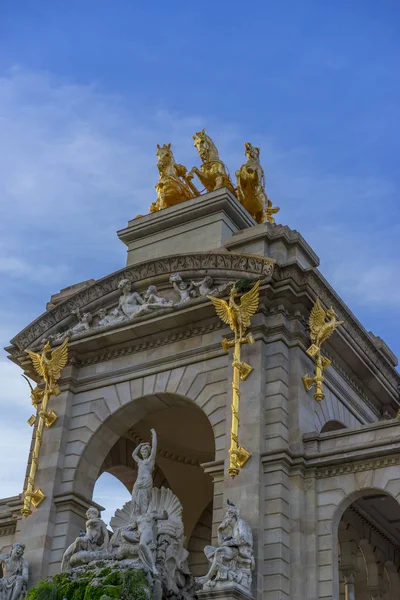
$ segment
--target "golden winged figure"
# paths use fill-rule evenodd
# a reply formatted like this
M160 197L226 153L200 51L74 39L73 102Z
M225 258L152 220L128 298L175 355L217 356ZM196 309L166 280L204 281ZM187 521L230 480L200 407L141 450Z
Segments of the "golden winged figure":
M338 321L336 314L332 307L325 312L320 303L318 297L310 314L309 322L310 336L312 343L319 348L326 339L335 331L338 326L342 325L345 321Z
M56 383L60 378L62 369L66 366L68 359L68 336L59 347L52 351L50 343L46 342L40 354L34 352L29 350L24 350L30 357L37 373L44 379L45 385L45 392L51 394L55 394L59 393L59 389Z
M219 318L225 323L229 325L235 335L235 339L242 340L246 330L250 325L250 319L257 311L259 303L259 289L260 281L257 282L250 291L242 295L240 299L240 305L234 300L240 295L235 286L232 287L228 302L222 299L211 296L207 296L214 305Z

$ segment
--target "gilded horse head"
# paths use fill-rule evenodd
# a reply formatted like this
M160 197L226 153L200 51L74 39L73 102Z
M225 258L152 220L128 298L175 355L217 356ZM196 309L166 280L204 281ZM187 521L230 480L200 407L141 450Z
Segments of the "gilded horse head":
M208 192L213 191L222 187L227 187L235 195L235 190L231 181L224 163L220 160L218 150L210 137L206 134L204 128L193 136L194 144L198 151L202 164L200 170L196 167L192 168L187 177L191 179L195 173Z
M169 175L174 174L173 169L175 164L175 160L171 148L171 144L165 144L161 146L157 143L157 150L156 154L158 158L157 166L159 170L160 175Z
M197 149L200 157L203 163L214 160L219 160L219 156L218 151L215 145L209 136L206 134L204 128L201 131L192 136L194 141L194 145Z
M245 144L245 155L251 160L257 161L259 163L260 148L256 147L254 147L251 143L247 142Z
M171 144L165 144L161 146L157 143L157 150L156 154L158 158L157 164L160 176L156 188L158 198L156 202L153 202L150 208L150 212L154 212L174 205L193 197L195 188L186 181L186 177L187 169L182 165L176 164L173 153L171 149Z

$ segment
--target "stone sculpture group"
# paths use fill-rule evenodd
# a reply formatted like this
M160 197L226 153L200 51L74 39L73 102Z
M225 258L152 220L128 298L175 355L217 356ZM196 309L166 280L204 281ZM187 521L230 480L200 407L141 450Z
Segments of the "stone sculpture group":
M160 295L155 285L150 285L142 295L137 291L132 289L132 280L123 278L118 285L121 295L118 300L118 305L108 309L102 308L95 314L88 312L81 313L79 309L70 311L78 320L73 326L50 337L50 341L57 343L62 341L67 337L72 338L76 336L80 336L99 328L114 327L125 322L166 309L178 309L192 300L198 298L206 299L208 295L217 295L223 293L229 286L234 285L234 281L217 286L211 276L207 275L199 281L184 281L179 273L173 273L169 280L173 289L172 294L168 291L170 298L166 298Z
M79 570L86 565L103 568L105 564L116 570L129 568L145 570L155 599L191 600L200 590L223 589L234 585L249 595L254 564L252 532L248 524L240 517L239 511L229 500L226 513L218 529L218 546L205 546L204 552L210 563L209 573L196 579L191 576L187 561L189 554L185 547L184 528L182 518L182 505L170 489L153 487L152 475L154 470L157 450L157 436L155 430L151 430L152 443L141 443L135 449L132 456L138 467L136 480L133 487L131 500L116 512L110 523L113 532L111 536L97 508L91 507L87 510L86 530L67 548L63 556L61 567L62 572ZM20 543L15 543L9 555L0 555L2 574L0 578L0 600L23 600L26 593L28 580L28 565L23 557L25 546ZM181 279L177 276L174 282L179 286Z
M139 444L134 451L132 456L138 467L136 480L133 487L131 500L116 512L110 523L113 533L110 538L107 527L96 508L92 507L87 510L86 532L75 540L64 553L61 571L68 571L89 564L108 565L116 569L129 567L146 571L155 599L170 598L177 600L190 600L200 589L222 588L235 584L249 594L251 585L251 575L254 565L252 533L249 526L240 516L238 509L229 501L226 514L218 529L218 547L206 546L205 553L210 563L209 572L203 577L194 579L189 570L187 560L189 554L185 547L184 528L182 518L182 504L169 488L153 488L153 474L157 450L157 433L152 429L152 442ZM3 600L20 600L16 597L6 596Z
M29 573L28 565L23 556L25 548L24 544L18 543L13 545L10 554L0 555L0 576L0 600L23 600L26 593Z

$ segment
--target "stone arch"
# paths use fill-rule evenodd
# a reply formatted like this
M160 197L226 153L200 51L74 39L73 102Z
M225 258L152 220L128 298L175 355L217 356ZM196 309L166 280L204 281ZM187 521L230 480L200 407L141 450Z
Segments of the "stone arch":
M79 474L83 471L85 480L89 479L92 485L106 455L97 452L104 445L110 450L126 429L127 420L132 424L139 421L150 413L166 407L171 400L175 405L184 403L198 408L207 418L212 428L215 446L215 459L223 458L225 450L225 425L227 378L225 356L169 370L161 370L156 373L76 394L73 400L63 472L62 487L64 492L77 492L84 496L88 492L79 489ZM86 481L83 488L87 489Z
M389 588L385 596L385 600L397 600L400 596L400 582L399 571L396 567L392 561L386 561L384 566L387 577Z
M169 370L160 370L156 373L75 394L73 399L68 437L62 475L62 491L90 499L97 478L108 454L121 438L126 436L129 428L135 426L145 419L149 421L167 410L178 414L182 407L193 416L188 423L199 423L203 430L202 444L207 437L207 449L203 452L199 443L193 455L188 456L178 447L166 448L167 452L158 454L158 464L172 489L177 485L168 469L173 459L182 471L186 468L185 478L190 486L196 469L202 473L206 484L212 490L211 478L204 474L199 464L225 457L227 369L226 357L222 356ZM149 438L149 427L135 433L135 442ZM209 502L207 498L198 515L193 517L193 527Z
M331 421L336 421L343 424L344 427L351 428L356 428L363 424L362 420L354 415L338 397L327 388L325 390L325 399L319 403L315 403L314 410L314 417L315 429L320 432L326 424Z
M317 483L318 495L318 528L320 532L318 546L318 553L325 553L325 548L330 548L330 565L331 577L330 581L320 581L319 585L324 587L324 590L329 589L329 595L333 597L339 597L339 573L337 556L339 552L338 543L338 537L339 525L345 511L355 501L367 496L376 494L389 496L398 503L400 498L400 473L395 461L391 461L390 466L383 466L382 461L374 468L369 464L365 472L361 467L353 473L335 473L335 480L328 477L322 479Z
M378 566L374 550L368 540L364 538L359 541L358 545L361 551L365 563L367 578L368 589L375 589L379 588L381 582L380 577Z
M346 424L345 426L341 421L335 420L330 420L325 423L320 432L321 434L335 431L340 430L346 428Z

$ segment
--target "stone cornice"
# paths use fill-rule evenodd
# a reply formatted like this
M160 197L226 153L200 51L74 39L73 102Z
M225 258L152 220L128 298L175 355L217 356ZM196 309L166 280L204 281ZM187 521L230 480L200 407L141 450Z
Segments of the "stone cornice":
M203 325L198 325L194 327L187 327L183 330L168 333L167 335L151 339L142 339L139 343L127 345L117 348L111 348L91 356L80 359L78 357L78 362L80 366L85 366L127 355L163 346L167 344L181 341L197 335L202 335L206 333L210 333L226 327L219 319Z
M382 422L382 429L386 430L386 438L358 443L348 443L344 440L339 444L324 451L315 444L319 439L341 438L347 435L348 439L361 431L367 432L379 429L380 424L368 425L356 430L345 429L329 434L308 434L304 436L305 448L304 452L298 453L292 452L287 446L273 451L262 452L261 459L265 472L278 468L286 470L289 476L301 472L305 475L318 479L368 471L381 468L400 465L400 436L389 436L390 427L399 427L399 423Z
M16 530L16 526L17 520L16 518L14 519L9 519L8 521L2 522L0 524L0 537L3 537L14 534Z
M71 510L75 512L80 516L84 516L88 508L92 506L96 508L100 511L106 510L102 506L90 499L90 500L78 494L74 493L64 493L62 494L57 494L54 498L54 503L56 507L57 512L60 512L64 510Z
M71 315L71 311L79 308L88 310L101 299L108 299L118 293L118 285L122 279L128 279L137 284L145 286L155 277L181 272L224 274L226 278L257 277L265 281L270 280L274 267L274 260L255 255L235 254L224 251L170 256L165 258L150 261L122 269L104 278L81 290L65 301L60 303L39 317L11 340L13 346L7 349L13 355L17 355L29 346L40 340L44 336Z
M400 448L399 448L396 455L392 456L385 456L377 458L366 459L353 462L344 463L323 467L315 468L315 477L318 479L362 472L393 466L398 466L400 463Z

